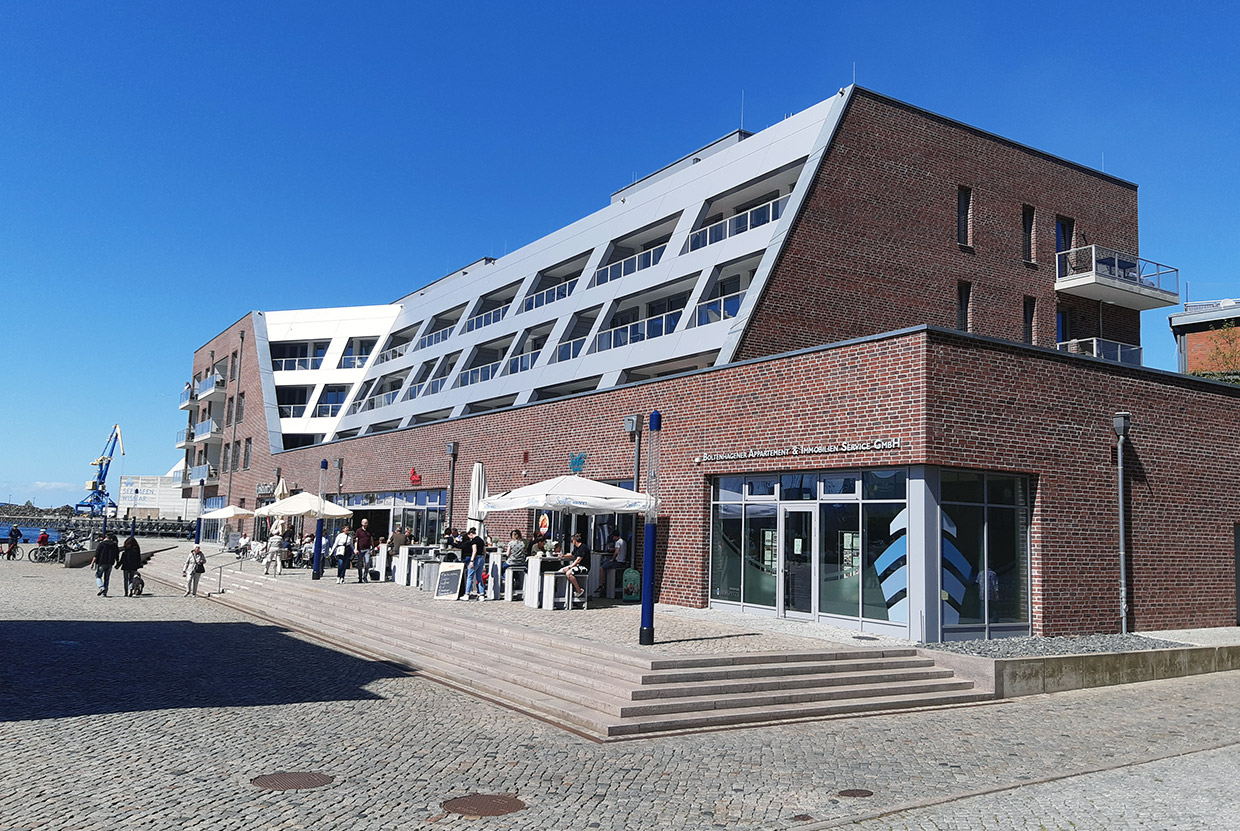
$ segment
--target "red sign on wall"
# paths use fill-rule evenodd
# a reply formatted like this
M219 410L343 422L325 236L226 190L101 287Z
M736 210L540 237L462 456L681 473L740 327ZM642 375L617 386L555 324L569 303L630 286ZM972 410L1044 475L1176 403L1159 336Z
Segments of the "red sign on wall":
M422 476L416 472L416 468L411 468L409 476L410 485L419 486L422 482Z

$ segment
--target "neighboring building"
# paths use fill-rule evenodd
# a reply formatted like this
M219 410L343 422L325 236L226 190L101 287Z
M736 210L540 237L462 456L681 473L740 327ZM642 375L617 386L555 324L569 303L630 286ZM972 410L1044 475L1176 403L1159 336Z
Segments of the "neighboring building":
M337 495L381 533L398 521L426 540L465 520L469 473L453 482L446 447L457 446L456 469L484 462L492 493L577 469L592 478L632 485L633 450L622 424L625 415L661 411L659 599L691 606L714 605L924 639L1116 631L1120 626L1114 412L1133 413L1127 484L1130 622L1140 628L1236 623L1235 530L1240 504L1230 485L1240 450L1219 446L1204 465L1199 451L1240 418L1240 389L1141 367L1140 311L1179 303L1177 272L1138 256L1137 186L857 87L851 88L758 134L734 133L613 194L604 209L499 259L482 259L386 306L250 313L198 350L182 406L188 411L186 492L250 507L268 499L277 478ZM489 517L490 529L533 528L541 518L525 513ZM630 518L602 518L593 533L618 525L641 550Z
M1184 311L1170 315L1169 321L1177 346L1178 369L1182 372L1212 374L1234 380L1240 380L1240 299L1222 300L1184 303Z
M125 519L195 519L199 514L199 500L185 497L182 485L183 463L178 463L164 476L122 476L115 498L118 508L118 515Z

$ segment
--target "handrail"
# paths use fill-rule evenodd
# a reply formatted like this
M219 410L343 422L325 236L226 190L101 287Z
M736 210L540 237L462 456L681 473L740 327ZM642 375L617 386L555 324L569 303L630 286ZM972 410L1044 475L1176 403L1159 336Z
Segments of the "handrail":
M507 373L512 374L527 371L533 367L541 354L541 349L509 358L508 364Z
M319 357L272 358L272 367L273 371L290 371L320 369L323 359L320 355Z
M480 314L466 320L462 329L462 333L466 333L492 324L498 322L504 318L511 304L507 304L484 313Z
M782 196L737 215L712 224L691 233L689 239L689 250L693 251L718 242L753 228L759 227L780 218L791 194Z
M601 285L658 264L667 247L665 243L652 249L640 252L625 259L602 267L595 271L594 285Z
M746 292L745 289L737 292L697 304L695 319L698 327L722 320L736 317Z
M578 281L576 277L575 278L529 296L523 301L522 311L527 312L539 307L564 299L571 295Z
M375 365L381 364L397 358L405 354L412 345L412 341L410 341L390 348L381 352L376 356Z
M556 348L555 361L558 362L569 360L577 357L589 336L583 336L579 338L559 344Z
M458 374L457 383L457 387L462 387L488 380L498 375L502 361L495 362L466 370Z
M303 417L307 408L307 404L297 404L293 405L278 405L278 414L280 418L298 418Z
M451 335L455 324L453 324L435 331L424 336L418 340L415 351L434 345L444 340Z
M398 397L400 390L398 389L370 397L360 401L355 401L350 407L347 414L351 415L389 405Z
M602 331L596 337L594 351L600 352L672 333L683 314L683 308Z

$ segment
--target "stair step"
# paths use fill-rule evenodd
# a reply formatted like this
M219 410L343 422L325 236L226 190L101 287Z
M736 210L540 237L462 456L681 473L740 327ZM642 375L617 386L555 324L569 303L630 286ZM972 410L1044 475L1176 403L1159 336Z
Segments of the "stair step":
M718 711L740 709L769 708L782 705L877 698L895 695L932 695L950 691L972 690L972 682L955 679L932 680L891 683L855 684L846 686L792 691L775 691L738 695L700 696L667 699L624 705L619 714L624 717L679 713L698 713L714 710Z

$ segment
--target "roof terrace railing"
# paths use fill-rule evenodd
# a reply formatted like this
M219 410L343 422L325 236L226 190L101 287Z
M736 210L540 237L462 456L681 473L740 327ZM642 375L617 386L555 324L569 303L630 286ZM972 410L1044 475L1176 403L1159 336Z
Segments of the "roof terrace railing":
M693 251L722 241L730 237L779 219L791 195L785 195L727 219L722 220L691 233L689 239L689 250Z
M1059 350L1071 353L1087 355L1129 365L1142 366L1142 347L1100 338L1087 338L1066 341L1056 344Z
M1057 279L1064 279L1090 273L1142 287L1155 289L1178 295L1178 269L1097 245L1088 245L1057 253Z
M597 269L595 273L594 284L599 285L614 281L635 272L657 265L666 249L666 243L646 251L640 252L625 259Z
M522 311L527 312L539 307L570 297L577 283L577 279L570 280L529 296L523 301Z

